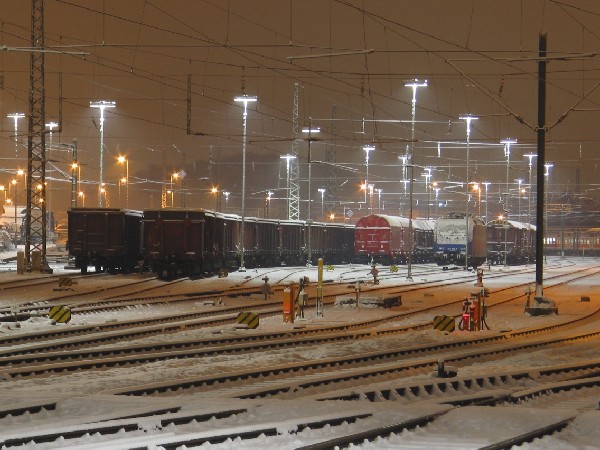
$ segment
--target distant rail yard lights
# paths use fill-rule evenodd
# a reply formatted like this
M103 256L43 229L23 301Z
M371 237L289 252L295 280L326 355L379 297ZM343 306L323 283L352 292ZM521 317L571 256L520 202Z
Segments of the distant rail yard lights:
M230 193L231 192L226 191L222 191L224 192L222 193L225 198L225 210L227 210L228 205L228 201Z
M82 200L82 207L85 207L85 195L83 191L79 191L78 195Z
M409 166L409 216L408 239L408 257L407 274L406 278L408 281L412 281L412 265L413 243L412 229L413 227L412 221L413 211L413 176L414 168L413 159L415 135L416 103L417 89L420 87L427 87L427 80L421 80L415 79L405 83L405 87L412 87L411 120L411 141L409 147L407 147L406 162Z
M507 222L504 226L504 266L507 267L507 256L508 250L507 246L508 234L509 204L509 185L510 163L510 149L511 145L516 143L516 140L509 139L505 139L500 142L504 144L506 160L506 181L504 197L504 211L505 219Z
M14 120L14 138L15 154L15 158L19 159L18 158L18 120L25 117L25 113L11 113L6 115L9 118L13 118Z
M217 187L213 187L211 188L211 192L215 197L215 211L219 212L219 191Z
M104 179L103 178L103 170L104 148L104 110L108 108L114 108L117 104L113 101L108 101L103 100L99 101L90 101L90 107L94 108L98 108L100 111L100 138L99 161L99 207L103 207L103 201L104 193L102 188Z
M308 235L307 244L308 249L307 256L307 266L312 265L312 256L311 227L312 223L311 210L311 180L312 176L311 171L312 167L311 150L311 143L313 139L312 135L320 133L320 128L312 128L312 120L313 119L309 118L309 127L302 129L302 132L307 134L308 150L308 193L307 200L308 198L307 217L307 231Z
M126 157L122 155L118 157L118 162L121 164L125 164L126 173L125 178L120 181L124 182L126 185L126 200L125 205L127 209L128 207L129 193L129 161Z
M258 101L256 96L252 96L242 95L244 96L235 97L234 101L243 103L243 119L242 154L242 189L241 212L241 240L240 263L239 272L245 272L244 262L245 242L245 200L246 178L246 162L247 128L247 116L248 114L247 109L248 103L254 102Z
M465 191L466 200L465 215L465 270L468 270L469 238L469 203L470 165L470 144L471 122L479 118L469 115L458 117L462 120L465 120L466 124L466 168Z
M365 161L366 169L365 186L369 186L369 155L371 151L375 150L375 147L371 145L366 145L362 147L366 154ZM371 200L367 206L367 189L365 189L365 203L369 213L372 213L372 202Z

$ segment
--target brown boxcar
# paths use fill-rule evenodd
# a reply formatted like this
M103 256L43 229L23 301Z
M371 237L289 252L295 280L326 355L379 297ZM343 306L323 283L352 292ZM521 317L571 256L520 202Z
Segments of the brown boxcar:
M83 273L87 273L89 266L94 266L96 271L121 272L128 272L135 269L143 258L142 243L142 230L141 225L142 215L140 211L105 208L72 208L68 213L68 235L67 242L70 258L74 260L74 265Z
M218 238L218 221L213 213L197 209L176 209L167 209L145 210L143 219L144 229L144 253L145 261L149 268L161 277L189 276L212 272L218 269L220 265L221 251Z
M527 223L509 220L494 220L487 223L487 256L490 264L506 264L510 265L519 264L524 264L531 260L533 263L535 252L535 231L536 227Z

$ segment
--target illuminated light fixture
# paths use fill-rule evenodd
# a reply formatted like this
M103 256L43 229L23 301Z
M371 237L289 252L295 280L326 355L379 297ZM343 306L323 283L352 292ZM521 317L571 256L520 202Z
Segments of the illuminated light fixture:
M100 111L100 130L99 171L99 183L101 187L103 183L103 170L104 148L104 110L108 108L114 108L117 104L113 101L99 100L101 101L90 101L90 108L98 108ZM99 206L102 207L103 205L103 195L100 189L99 196Z
M257 102L257 96L250 96L244 95L235 97L234 101L243 103L243 134L242 157L242 182L241 227L241 244L240 263L239 272L245 272L244 262L245 242L245 201L246 179L246 162L247 128L247 116L248 114L247 109L248 103Z

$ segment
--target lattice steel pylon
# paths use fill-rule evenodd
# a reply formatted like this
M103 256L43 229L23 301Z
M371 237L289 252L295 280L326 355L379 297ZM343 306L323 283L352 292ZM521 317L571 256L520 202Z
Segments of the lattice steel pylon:
M299 84L295 82L293 96L293 131L291 153L295 158L290 160L290 178L289 185L290 189L289 193L288 212L288 219L296 220L300 220L300 204L299 169L299 154L298 156L299 143Z
M29 106L28 143L28 163L27 206L25 218L25 261L27 268L31 269L33 251L39 250L41 255L41 269L48 268L46 260L46 202L45 165L46 161L45 148L45 100L44 77L44 0L32 0L31 29L30 82Z

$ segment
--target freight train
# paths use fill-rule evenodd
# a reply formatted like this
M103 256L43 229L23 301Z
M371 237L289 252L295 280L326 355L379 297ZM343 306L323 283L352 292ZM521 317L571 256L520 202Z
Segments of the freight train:
M75 267L85 273L89 266L94 266L97 271L126 272L138 267L145 267L165 278L206 275L238 269L241 264L241 233L242 221L240 216L198 209L181 209L173 208L138 211L111 209L73 208L68 213L68 243L69 253ZM313 264L321 257L329 264L346 263L352 262L354 250L354 229L352 225L286 220L250 218L244 218L243 266L248 268L293 265Z
M412 242L412 261L420 263L434 262L447 269L450 265L464 266L466 250L468 248L468 267L477 267L487 260L489 264L520 264L528 262L535 243L535 227L512 221L492 221L486 226L481 219L471 215L466 221L464 213L453 213L439 218L435 221L416 219L410 224L406 218L377 214L372 214L359 219L355 226L343 224L254 218L244 218L244 246L240 245L242 221L240 216L199 209L184 209L172 208L138 211L103 208L73 208L68 213L68 247L72 263L84 274L91 265L98 271L125 272L146 268L165 278L206 275L238 269L242 264L246 268L313 264L321 257L327 264L362 263L403 264L407 262ZM243 246L243 262L241 256Z

